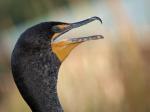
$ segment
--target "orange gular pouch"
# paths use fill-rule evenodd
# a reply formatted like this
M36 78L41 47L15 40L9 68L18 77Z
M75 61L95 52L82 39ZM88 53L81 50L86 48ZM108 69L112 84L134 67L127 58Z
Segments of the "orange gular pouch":
M72 50L74 48L80 44L81 43L70 43L66 41L61 41L63 42L54 43L56 44L52 43L52 50L57 56L61 62L67 57Z

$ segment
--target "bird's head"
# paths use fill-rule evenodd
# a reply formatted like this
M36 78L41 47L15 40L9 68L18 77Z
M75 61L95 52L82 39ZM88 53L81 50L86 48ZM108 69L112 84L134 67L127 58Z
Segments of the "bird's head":
M92 17L85 20L79 22L73 23L55 22L47 22L41 23L32 27L28 29L23 33L19 39L17 44L21 50L26 55L29 53L38 52L42 52L44 48L45 49L50 48L52 52L56 55L60 62L62 62L69 54L73 49L74 48L80 44L86 41L93 40L95 40L103 38L103 36L101 35L95 35L84 37L75 38L71 37L63 38L62 35L71 30L79 27L89 23L95 20L99 20L102 24L102 20L98 17Z
M62 61L67 57L72 50L74 48L81 43L86 41L100 39L104 37L100 35L95 35L86 37L72 38L68 38L64 39L61 35L75 28L79 27L95 20L100 20L98 21L102 22L100 18L96 17L93 17L79 22L74 23L52 22L47 22L41 23L32 27L28 29L22 34L18 40L12 53L11 62L12 72L16 83L22 95L29 105L34 112L44 112L51 111L55 112L57 111L62 112L61 106L57 97L57 86L56 88L57 81L58 71Z
M61 62L67 57L72 50L74 48L83 42L91 40L95 40L103 38L103 36L101 35L96 35L85 37L73 38L69 38L65 39L60 36L67 32L75 28L77 28L81 26L91 22L95 20L99 20L102 24L102 20L98 17L92 17L90 18L89 18L85 20L79 22L73 23L66 23L58 22L54 22L51 27L51 31L49 37L51 38L51 44L52 50L57 56ZM51 32L52 32L54 33L51 34Z

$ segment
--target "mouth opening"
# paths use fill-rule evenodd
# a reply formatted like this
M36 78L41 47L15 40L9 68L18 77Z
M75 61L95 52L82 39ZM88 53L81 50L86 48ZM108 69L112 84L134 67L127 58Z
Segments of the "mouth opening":
M69 34L66 32L72 31L74 28L74 30L78 28L87 24L96 20L100 21L101 24L102 22L102 20L98 17L92 17L90 18L89 18L85 20L79 22L73 23L66 23L68 24L64 25L63 29L62 26L60 29L60 26L55 26L53 27L53 31L57 34L55 38L52 38L52 43L58 43L63 41L71 43L78 43L90 40L95 40L105 38L101 35L93 35L89 36L79 37L78 36L74 38L74 36L71 36L71 38L65 38L64 39L65 34ZM66 37L68 37L67 35ZM69 36L70 37L70 34Z

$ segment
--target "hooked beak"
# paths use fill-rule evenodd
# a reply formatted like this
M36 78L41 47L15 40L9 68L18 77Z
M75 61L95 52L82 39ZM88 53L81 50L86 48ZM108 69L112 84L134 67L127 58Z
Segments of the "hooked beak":
M74 38L70 38L64 39L60 36L63 34L75 28L77 28L81 26L85 25L95 20L99 20L102 24L102 20L98 17L92 17L90 18L79 22L73 23L64 23L57 25L56 25L52 27L52 32L53 30L54 34L52 37L51 42L52 50L57 56L61 62L67 57L72 50L73 49L81 43L89 40L95 40L105 38L101 35L96 35L84 37ZM56 40L58 39L59 41Z
M95 40L105 38L101 35L94 35L85 37L75 38L61 39L61 38L60 36L69 31L75 28L77 28L87 24L93 21L97 20L101 22L102 24L102 20L98 17L94 16L96 17L92 17L82 21L74 23L67 23L60 25L53 26L52 31L55 33L53 37L52 38L51 44L52 43L57 43L57 41L55 40L59 39L59 43L61 41L65 42L64 41L68 43L75 43L82 42L90 40Z

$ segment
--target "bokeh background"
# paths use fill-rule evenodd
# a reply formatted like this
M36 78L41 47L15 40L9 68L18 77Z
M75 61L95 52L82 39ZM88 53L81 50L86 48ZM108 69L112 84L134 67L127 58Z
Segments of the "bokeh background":
M74 30L68 34L65 38L71 36L77 37L81 36L85 36L93 34L102 34L105 38L101 40L86 42L75 48L64 62L61 67L59 74L58 89L60 100L64 108L65 112L150 112L150 15L149 10L150 0L0 0L0 112L31 112L31 111L20 95L16 87L11 73L10 62L11 53L16 41L21 33L27 28L35 24L45 21L53 21L76 22L92 16L97 16L101 17L103 21L102 25L97 21L89 24L79 29L78 31Z

